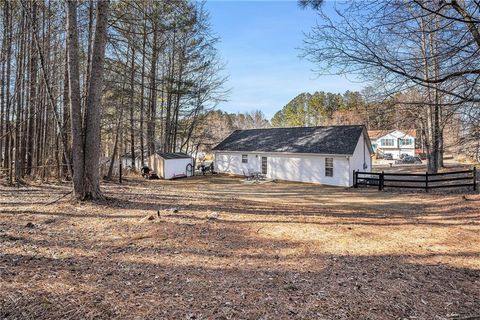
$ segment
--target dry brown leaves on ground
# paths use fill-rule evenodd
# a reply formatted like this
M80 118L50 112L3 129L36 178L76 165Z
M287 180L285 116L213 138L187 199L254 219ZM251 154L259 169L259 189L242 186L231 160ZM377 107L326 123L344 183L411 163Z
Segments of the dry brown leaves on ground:
M50 185L0 189L0 318L5 319L143 319L460 319L480 316L480 204L475 195L447 194L414 194L348 189L291 183L243 184L238 179L216 176L174 181L131 180L121 185L111 184L103 185L108 200L100 203L72 204L67 197L51 204L70 189L65 185Z

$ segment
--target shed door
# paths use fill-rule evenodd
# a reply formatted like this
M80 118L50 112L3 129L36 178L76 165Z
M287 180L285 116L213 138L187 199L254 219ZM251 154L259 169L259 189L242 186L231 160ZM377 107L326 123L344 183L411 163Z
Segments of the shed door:
M268 168L267 165L268 160L267 157L262 157L261 166L261 170L262 174L265 174L266 176Z

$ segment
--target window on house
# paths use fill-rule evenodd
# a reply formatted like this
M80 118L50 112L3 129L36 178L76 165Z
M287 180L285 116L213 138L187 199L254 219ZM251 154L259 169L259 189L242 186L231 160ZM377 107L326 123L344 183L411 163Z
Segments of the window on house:
M412 145L413 143L411 138L400 138L399 141L400 146L403 146Z
M333 158L325 158L325 176L329 177L333 177Z
M248 163L248 155L242 155L242 163Z
M384 146L394 146L394 139L386 138L382 139L381 140L381 145Z

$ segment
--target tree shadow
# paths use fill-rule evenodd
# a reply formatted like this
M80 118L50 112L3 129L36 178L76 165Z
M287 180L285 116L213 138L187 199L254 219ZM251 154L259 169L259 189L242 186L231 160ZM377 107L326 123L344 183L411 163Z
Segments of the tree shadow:
M262 186L251 187L235 183L217 184L214 178L170 182L152 181L141 185L152 192L146 195L129 185L112 185L106 188L107 195L115 198L100 203L85 204L81 211L66 205L46 209L20 206L0 209L0 319L41 319L64 318L109 319L116 318L201 319L391 319L415 317L423 319L478 316L480 271L467 263L480 260L478 249L458 248L449 242L448 248L437 252L400 250L402 254L392 254L390 250L348 251L347 245L325 235L322 239L337 247L330 251L310 241L292 237L275 238L262 230L264 224L273 227L293 225L335 226L334 232L352 232L346 228L353 225L366 226L373 225L371 232L390 232L386 227L414 225L446 228L459 227L451 241L456 241L468 231L475 232L480 216L477 208L452 197L445 199L429 195L423 203L414 194L399 201L396 196L342 189L279 183L269 188ZM139 224L138 219L161 210L159 218ZM219 219L209 220L205 215L211 211L220 212ZM349 197L356 197L364 202L353 207ZM362 241L362 236L351 233L350 241ZM336 203L315 203L315 199L331 199ZM25 222L34 221L34 228L26 228ZM292 200L299 200L305 204L292 206ZM177 207L179 212L164 210ZM342 209L342 197L347 201Z
M238 257L220 265L184 264L181 259L174 263L166 263L161 259L139 260L134 261L117 258L125 253L99 255L95 257L74 257L61 260L52 258L23 255L1 255L3 284L0 296L0 317L4 319L27 318L43 319L62 318L66 315L80 315L84 318L166 318L217 319L243 318L248 319L270 318L281 319L384 319L416 317L426 319L437 317L448 318L476 316L480 307L478 296L479 271L475 270L438 265L423 265L410 262L411 256L346 256L315 254L308 254L309 264L319 265L311 270L290 270L282 265L283 257L271 256L253 256L259 263L253 267L239 262ZM306 257L296 256L298 264ZM247 256L241 259L253 259Z

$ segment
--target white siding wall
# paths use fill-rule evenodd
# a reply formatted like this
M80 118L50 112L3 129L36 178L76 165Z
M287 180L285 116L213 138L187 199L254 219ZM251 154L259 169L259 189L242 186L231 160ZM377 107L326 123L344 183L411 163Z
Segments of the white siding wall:
M381 149L385 153L391 153L394 159L399 159L401 154L407 154L415 157L415 138L398 130L396 130L386 135L381 137L376 141L377 145L377 149ZM412 145L408 146L399 146L399 138L412 139ZM393 139L393 146L384 146L380 143L382 139Z
M163 178L163 171L164 173L163 166L163 160L159 155L155 153L156 154L151 155L148 160L148 167L152 170L161 178Z
M131 169L131 158L124 158L121 158L122 168L123 175L127 170ZM118 175L119 173L119 161L115 159L113 169L113 175ZM141 159L136 159L135 169L136 171L140 171L143 166L141 162ZM104 169L102 169L106 171L109 169L110 163L110 159L107 160L109 161L102 165Z
M124 157L120 160L122 160L123 171L124 170L131 167L132 163L131 160L132 159L128 157ZM141 158L136 158L135 161L135 170L140 171L143 166L142 161L141 163Z
M348 168L349 164L346 157L333 157L333 177L329 177L325 176L325 158L330 156L310 155L293 155L273 154L268 157L268 178L292 181L318 183L327 185L344 186L349 186L349 172Z
M163 178L166 179L171 179L175 177L175 176L186 175L186 168L188 164L192 164L192 159L188 158L184 159L172 159L164 160L165 165Z
M260 163L261 159L254 154L250 153L230 153L215 153L215 170L220 172L240 175L247 174L249 169L256 171L260 171ZM248 154L248 163L242 163L242 154Z
M242 153L232 152L215 152L215 166L217 171L227 173L242 175L250 169L257 171L261 171L261 157L264 156L268 157L267 167L268 165L267 178L303 182L319 183L327 185L346 186L351 185L351 175L348 159L344 156L301 155L297 154L265 153L248 153L248 164L242 164ZM325 177L325 157L332 157L334 170L333 177Z

